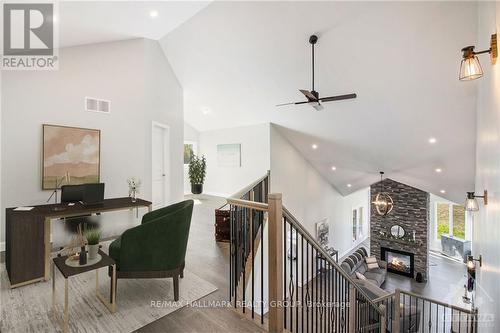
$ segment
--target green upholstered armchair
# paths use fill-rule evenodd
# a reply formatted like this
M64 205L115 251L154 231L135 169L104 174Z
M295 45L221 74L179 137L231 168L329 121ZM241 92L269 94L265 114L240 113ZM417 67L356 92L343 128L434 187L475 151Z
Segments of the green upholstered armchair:
M179 301L179 275L182 279L185 262L185 257L193 208L193 200L187 200L148 213L143 216L141 225L128 229L118 238L111 243L109 249L109 255L117 262L117 271L116 278L165 278L172 277L174 285L174 300Z

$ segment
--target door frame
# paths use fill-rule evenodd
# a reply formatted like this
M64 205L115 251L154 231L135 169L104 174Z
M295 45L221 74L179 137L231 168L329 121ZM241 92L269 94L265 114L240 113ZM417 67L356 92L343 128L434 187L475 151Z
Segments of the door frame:
M154 172L153 153L154 155L154 136L153 138L155 127L160 128L164 130L164 134L163 141L165 151L164 152L164 171L166 176L164 179L164 191L165 195L163 203L155 206L155 204L153 201L153 208L158 208L165 207L170 201L170 194L169 186L171 177L170 172L170 127L164 124L157 121L152 121L151 130L151 199L154 200L153 192Z

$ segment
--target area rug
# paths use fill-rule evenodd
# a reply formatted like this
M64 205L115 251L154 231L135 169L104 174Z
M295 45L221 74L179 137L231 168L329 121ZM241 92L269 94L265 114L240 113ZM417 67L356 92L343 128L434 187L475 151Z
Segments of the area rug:
M173 302L173 284L172 279L119 279L117 286L117 310L113 315L97 298L95 294L95 284L96 272L92 271L69 278L69 311L70 315L69 326L70 332L114 332L121 333L134 331L199 299L217 290L215 286L185 269L184 278L180 280L180 298L178 302ZM42 282L10 290L5 264L1 264L0 271L1 294L0 299L1 317L0 332L4 333L19 332L62 332L61 328L54 320L52 309L52 281ZM61 318L64 305L64 279L56 268L56 279L57 311ZM110 282L107 272L107 267L99 270L100 291L104 296L109 295Z

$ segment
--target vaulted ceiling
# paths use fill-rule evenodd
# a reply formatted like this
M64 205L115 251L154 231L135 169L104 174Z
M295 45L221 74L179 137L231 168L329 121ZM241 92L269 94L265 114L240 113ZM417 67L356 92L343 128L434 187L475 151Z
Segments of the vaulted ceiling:
M58 1L55 23L59 25L59 47L66 47L87 44L114 41L135 38L143 38L158 39L174 29L208 5L211 1Z
M462 47L476 43L476 3L468 2L214 2L185 23L161 39L161 44L185 91L185 120L199 131L267 122L275 123L288 139L336 189L345 195L375 182L381 169L391 178L459 202L463 201L466 190L474 189L476 82L459 82L457 78ZM310 89L311 84L309 36L314 33L319 36L316 52L316 89L324 96L354 92L358 93L358 99L324 104L325 109L319 112L307 105L276 108L275 104L304 99L298 89ZM428 143L430 138L436 138L435 144Z
M463 201L464 191L474 188L476 82L459 82L457 78L461 47L476 44L477 4L473 2L244 2L105 1L99 2L59 2L59 17L61 47L141 37L159 39L185 93L185 121L200 131L269 122L274 123L287 138L338 191L345 195L376 182L382 169L391 178L459 202ZM306 105L275 108L276 104L304 99L298 89L311 89L309 34L319 35L316 51L316 89L323 96L355 92L359 95L355 100L327 103L324 110L319 112ZM427 141L432 137L437 140L433 145ZM490 66L486 60L482 66Z

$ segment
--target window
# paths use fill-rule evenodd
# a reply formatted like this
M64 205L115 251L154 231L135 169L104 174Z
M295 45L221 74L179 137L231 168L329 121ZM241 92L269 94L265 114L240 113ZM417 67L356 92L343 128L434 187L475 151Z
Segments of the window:
M465 239L465 209L463 206L457 205L453 205L453 236L461 239Z
M449 234L449 204L442 203L438 203L437 206L437 238L440 239L442 234Z
M441 239L441 235L451 235L457 238L465 239L465 210L464 206L445 203L437 203L436 210L437 232L437 240Z
M355 241L356 241L357 237L358 221L357 214L357 209L354 209L352 212L352 240Z
M185 165L190 163L192 156L194 153L194 145L191 143L185 143L184 146L184 163Z
M359 207L357 208L352 210L352 238L353 242L362 237L363 233L363 222L364 216L363 207Z

